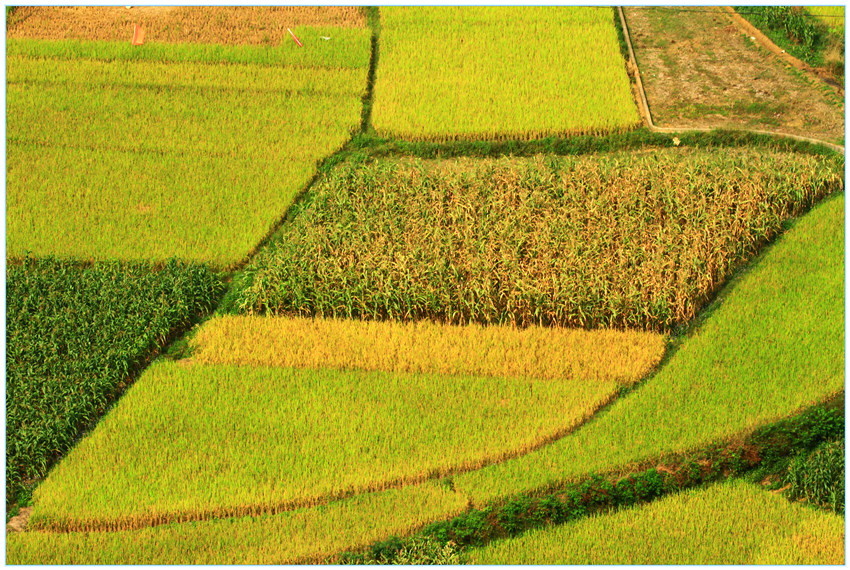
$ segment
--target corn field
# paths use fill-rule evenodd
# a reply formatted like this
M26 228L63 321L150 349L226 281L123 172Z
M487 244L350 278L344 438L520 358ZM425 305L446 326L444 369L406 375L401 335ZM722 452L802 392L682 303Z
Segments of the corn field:
M637 329L666 331L691 320L735 270L777 235L786 221L808 209L817 199L842 188L842 159L752 149L668 150L646 154L614 153L600 156L438 160L392 159L353 161L342 165L319 181L292 223L281 229L279 239L258 255L246 270L249 283L241 293L239 304L246 313L403 321L430 319L447 323Z

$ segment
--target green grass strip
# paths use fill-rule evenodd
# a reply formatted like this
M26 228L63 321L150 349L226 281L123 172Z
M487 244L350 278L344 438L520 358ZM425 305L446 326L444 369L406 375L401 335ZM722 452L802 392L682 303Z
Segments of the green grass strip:
M139 61L250 64L272 66L324 67L331 68L368 68L370 53L370 30L363 28L314 27L297 27L292 30L305 46L300 48L293 41L287 41L278 46L149 43L136 47L129 42L111 42L74 40L7 39L7 56L25 56L39 58L72 59L86 59L104 61ZM331 40L320 40L323 35Z
M613 380L562 379L558 381L467 376L233 366L205 366L180 361L154 363L119 402L114 411L55 468L34 495L35 510L29 522L36 528L74 530L119 530L176 521L251 514L269 514L333 499L477 467L546 443L592 414L594 410L616 394L619 384Z
M468 563L493 565L684 564L726 565L797 564L844 564L844 517L788 502L784 497L767 492L750 483L736 480L669 496L650 505L626 509L614 514L602 514L557 527L534 530L520 537L492 543L486 547L469 553Z
M537 452L455 478L455 485L480 503L650 458L668 452L686 450L733 435L787 415L844 388L844 303L844 194L840 194L818 205L766 251L760 260L731 283L714 306L711 316L691 335L651 381L595 418L580 430Z
M441 485L428 484L364 495L318 507L268 516L213 520L193 523L178 523L134 531L71 533L24 532L7 534L6 563L11 564L289 564L316 561L340 551L358 547L394 534L406 534L425 524L463 510L466 502L460 494L451 492Z

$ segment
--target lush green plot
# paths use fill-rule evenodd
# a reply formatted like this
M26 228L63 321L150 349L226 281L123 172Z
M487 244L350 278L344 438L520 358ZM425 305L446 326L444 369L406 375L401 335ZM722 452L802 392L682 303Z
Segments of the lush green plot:
M27 260L22 264L10 264L7 270L6 403L7 501L13 500L26 483L43 476L52 460L67 451L81 430L100 416L117 390L137 365L161 346L171 331L186 324L201 311L210 309L222 289L218 279L205 267L171 263L159 268L111 263L84 266L52 260Z
M418 7L381 7L380 63L377 67L372 121L379 134L418 139L491 138L536 138L559 133L585 133L627 129L639 125L640 119L630 89L624 60L619 51L612 10L607 7Z
M817 206L772 246L760 261L735 281L709 317L645 386L619 401L576 432L532 454L455 478L455 485L479 502L604 470L614 469L668 452L685 450L735 435L762 424L783 417L844 389L844 198L843 193Z
M184 43L147 43L141 46L134 46L129 41L113 42L74 40L48 40L17 38L7 40L7 56L21 56L73 60L173 62L220 64L252 64L260 66L294 66L304 68L353 68L365 70L369 63L370 55L369 31L363 28L315 27L297 27L292 30L308 48L300 48L293 42L287 41L278 46L234 45ZM328 41L321 40L321 36L333 38Z
M288 506L306 506L330 497L381 489L401 481L417 481L457 469L470 469L541 444L579 422L616 393L619 384L613 380L544 380L372 372L199 365L179 361L154 363L132 387L109 416L62 461L36 491L31 525L40 528L93 529L133 528L157 522L273 512Z
M738 148L734 149L669 149L646 153L613 153L593 156L431 160L395 159L344 163L323 177L311 190L307 204L247 269L248 280L237 301L244 311L286 315L305 315L404 320L432 319L461 324L471 323L667 329L689 321L740 264L751 258L790 219L827 193L842 187L843 158Z
M171 524L133 531L52 533L38 532L8 533L6 547L8 564L291 564L317 561L341 551L353 549L393 535L404 535L427 523L461 512L467 506L464 498L439 484L425 484L358 496L323 506L274 515Z
M333 36L337 49L315 49L307 59L286 47L274 68L255 65L264 49L247 46L211 48L188 45L160 46L143 58L117 44L15 41L10 43L7 122L7 251L10 256L59 255L83 259L162 260L173 256L227 267L241 261L271 229L315 172L316 163L342 146L360 124L361 96L365 89L369 38L367 30L345 30ZM257 57L237 58L238 64L209 65L245 51Z
M205 324L192 339L193 360L205 364L234 364L261 366L374 370L452 375L472 375L506 377L527 377L556 380L573 379L609 381L630 385L644 377L663 358L665 339L660 334L637 331L563 329L536 327L521 329L499 326L454 326L422 321L412 323L271 317L249 317L228 315L215 318Z
M670 496L646 506L624 510L615 514L597 516L557 527L532 531L518 538L497 542L471 553L469 560L471 564L508 565L669 564L696 565L795 564L844 564L844 517L793 504L781 497L739 480Z

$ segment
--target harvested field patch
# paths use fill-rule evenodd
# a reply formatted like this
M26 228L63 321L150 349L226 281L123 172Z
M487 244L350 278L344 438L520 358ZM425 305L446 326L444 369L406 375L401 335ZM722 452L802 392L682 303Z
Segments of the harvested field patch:
M144 28L146 42L223 44L234 45L278 45L292 40L286 28L309 27L350 27L365 28L366 22L362 9L357 7L231 6L194 6L170 7L136 6L129 9L125 7L91 6L62 7L58 6L20 6L16 10L12 24L7 30L7 38L27 38L45 40L64 39L131 42L135 23Z
M440 484L424 484L358 496L324 506L273 515L172 524L132 531L69 533L28 532L7 534L7 564L196 564L294 564L319 561L338 552L355 548L396 535L404 535L423 525L460 512L466 507L465 498Z
M625 12L653 120L658 126L679 128L700 127L758 129L819 138L843 144L844 134L844 100L834 96L826 86L820 87L794 70L741 32L722 9L675 7L626 7Z
M198 313L210 309L222 288L218 280L206 267L172 263L158 268L141 265L102 263L85 266L50 259L38 260L27 259L22 264L10 263L7 272L6 401L6 494L8 503L31 482L45 475L52 462L67 451L81 432L100 417L135 367L161 347L172 330L187 325Z
M157 362L147 369L108 416L59 463L34 494L35 509L29 523L32 529L121 530L177 521L275 513L364 492L380 490L480 466L542 445L578 424L618 392L617 381L510 379L486 377L234 366L184 366L179 362Z
M381 7L380 63L376 71L372 120L378 134L419 140L533 138L568 133L596 133L631 129L641 122L631 93L624 60L619 50L611 7Z
M480 502L612 469L617 469L667 453L685 451L736 435L787 416L840 392L844 387L844 197L842 193L822 203L803 217L723 294L707 320L678 348L661 370L640 389L619 400L583 428L534 453L455 478L455 486Z
M793 564L797 565L844 564L844 517L793 504L754 485L737 480L669 496L649 505L626 509L614 514L597 515L574 523L532 531L520 537L496 542L471 553L467 563L494 565L577 565L598 564L765 565Z
M642 153L621 152L594 156L432 160L394 159L351 161L339 166L316 183L297 215L246 269L247 281L236 302L243 311L276 315L406 320L432 319L455 324L471 323L663 330L688 322L740 265L750 259L782 229L782 224L843 184L843 159L839 156L815 156L760 149L681 149Z
M632 385L646 375L660 360L664 351L664 337L655 333L634 331L563 329L532 327L521 329L504 326L452 326L422 321L411 323L268 317L221 316L207 322L192 339L193 352L192 361L201 364L228 364L348 370L374 370L428 374L539 378L552 380L579 379L587 381L614 381L623 385Z

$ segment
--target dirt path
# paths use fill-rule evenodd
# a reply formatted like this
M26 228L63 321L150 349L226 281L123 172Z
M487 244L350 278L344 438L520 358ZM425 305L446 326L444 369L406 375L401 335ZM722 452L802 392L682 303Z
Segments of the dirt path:
M11 518L7 524L7 532L21 532L25 530L28 521L33 509L32 507L24 507L19 510L19 514Z
M95 7L21 6L13 13L7 32L7 38L68 39L114 41L131 41L135 23L144 27L146 42L277 45L284 41L291 41L286 28L303 26L366 27L366 20L363 11L356 7L300 7L224 6L202 7Z
M843 102L829 87L813 80L779 59L742 32L723 8L628 7L624 10L652 119L657 127L684 130L706 130L714 128L734 128L800 136L843 145L844 131Z

